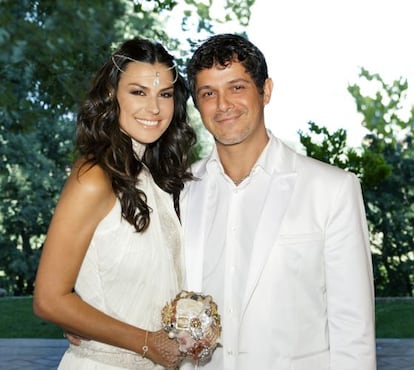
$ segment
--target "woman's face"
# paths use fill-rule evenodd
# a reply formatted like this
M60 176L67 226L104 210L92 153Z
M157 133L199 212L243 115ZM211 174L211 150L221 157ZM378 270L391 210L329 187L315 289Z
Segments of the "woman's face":
M174 81L173 70L160 63L152 64L140 62L129 62L121 74L117 91L117 98L120 109L119 119L119 123L122 130L135 140L143 144L151 143L157 140L167 129L172 119L174 111Z

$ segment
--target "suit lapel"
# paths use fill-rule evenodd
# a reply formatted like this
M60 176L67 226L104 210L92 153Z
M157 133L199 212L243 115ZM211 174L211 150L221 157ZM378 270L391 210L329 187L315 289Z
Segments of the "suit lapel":
M203 287L202 283L205 241L205 235L207 235L212 224L212 216L215 212L214 209L217 205L217 191L215 183L206 177L200 180L196 180L189 185L189 190L187 195L184 227L185 239L185 253L187 280L187 289L198 292L202 292Z
M265 202L265 206L260 217L254 241L251 257L250 268L248 274L243 302L241 310L243 316L245 310L257 284L270 253L275 244L276 239L290 200L294 187L296 179L296 173L290 173L286 174L273 174L271 182L268 188L268 193Z
M243 314L259 280L270 252L275 243L294 188L297 175L295 171L295 163L296 153L270 134L273 141L271 152L268 156L269 166L273 168L272 178L268 187L265 203L256 232L251 257L250 269L248 274L243 302L241 309ZM187 196L184 222L183 222L185 237L185 248L188 289L201 292L203 288L202 280L205 243L205 238L214 221L212 218L218 205L217 198L217 184L213 181L212 176L207 176L205 167L208 160L204 160L194 174L200 178L189 185Z

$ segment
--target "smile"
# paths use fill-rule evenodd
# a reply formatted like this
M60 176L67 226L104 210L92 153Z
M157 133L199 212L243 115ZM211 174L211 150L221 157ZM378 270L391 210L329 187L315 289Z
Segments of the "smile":
M137 122L145 126L153 127L158 125L159 121L157 120L148 120L140 119L136 119Z
M236 121L239 117L240 116L222 116L215 119L216 122L224 124L225 123Z
M242 114L239 112L233 111L232 113L222 114L217 114L214 118L215 121L220 124L232 123L233 122L238 121Z

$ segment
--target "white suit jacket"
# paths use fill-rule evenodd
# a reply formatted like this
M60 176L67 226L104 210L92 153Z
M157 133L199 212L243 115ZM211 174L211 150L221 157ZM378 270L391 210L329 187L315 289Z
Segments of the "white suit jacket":
M373 278L370 248L363 202L359 182L354 174L298 154L270 134L269 149L274 162L271 186L267 190L266 201L255 237L244 299L241 309L239 351L236 370L346 370L376 370ZM188 289L203 292L203 250L208 247L204 241L213 220L216 186L206 172L207 158L194 165L194 175L199 179L192 182L183 194L182 205Z

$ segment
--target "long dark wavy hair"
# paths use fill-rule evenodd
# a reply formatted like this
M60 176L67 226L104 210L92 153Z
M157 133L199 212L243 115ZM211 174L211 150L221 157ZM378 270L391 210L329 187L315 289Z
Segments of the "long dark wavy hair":
M139 189L138 175L142 169L144 164L148 167L157 185L172 196L176 213L180 218L179 201L180 192L184 186L184 182L193 179L188 167L191 162L192 149L196 140L196 134L188 122L187 109L187 101L189 97L188 89L185 81L176 68L172 68L174 80L174 112L172 121L168 128L158 140L148 145L142 158L138 158L134 153L132 146L132 139L120 129L119 120L120 109L116 96L121 70L125 70L127 64L131 63L131 59L151 64L160 63L170 68L175 66L174 59L161 44L140 38L134 38L123 43L113 55L116 60L116 66L111 58L104 64L95 77L85 100L80 108L77 120L76 139L76 153L87 161L83 164L88 166L98 165L110 176L113 190L120 201L122 209L122 216L140 232L145 230L149 226L151 209L148 205L145 193ZM115 57L120 55L125 57Z

